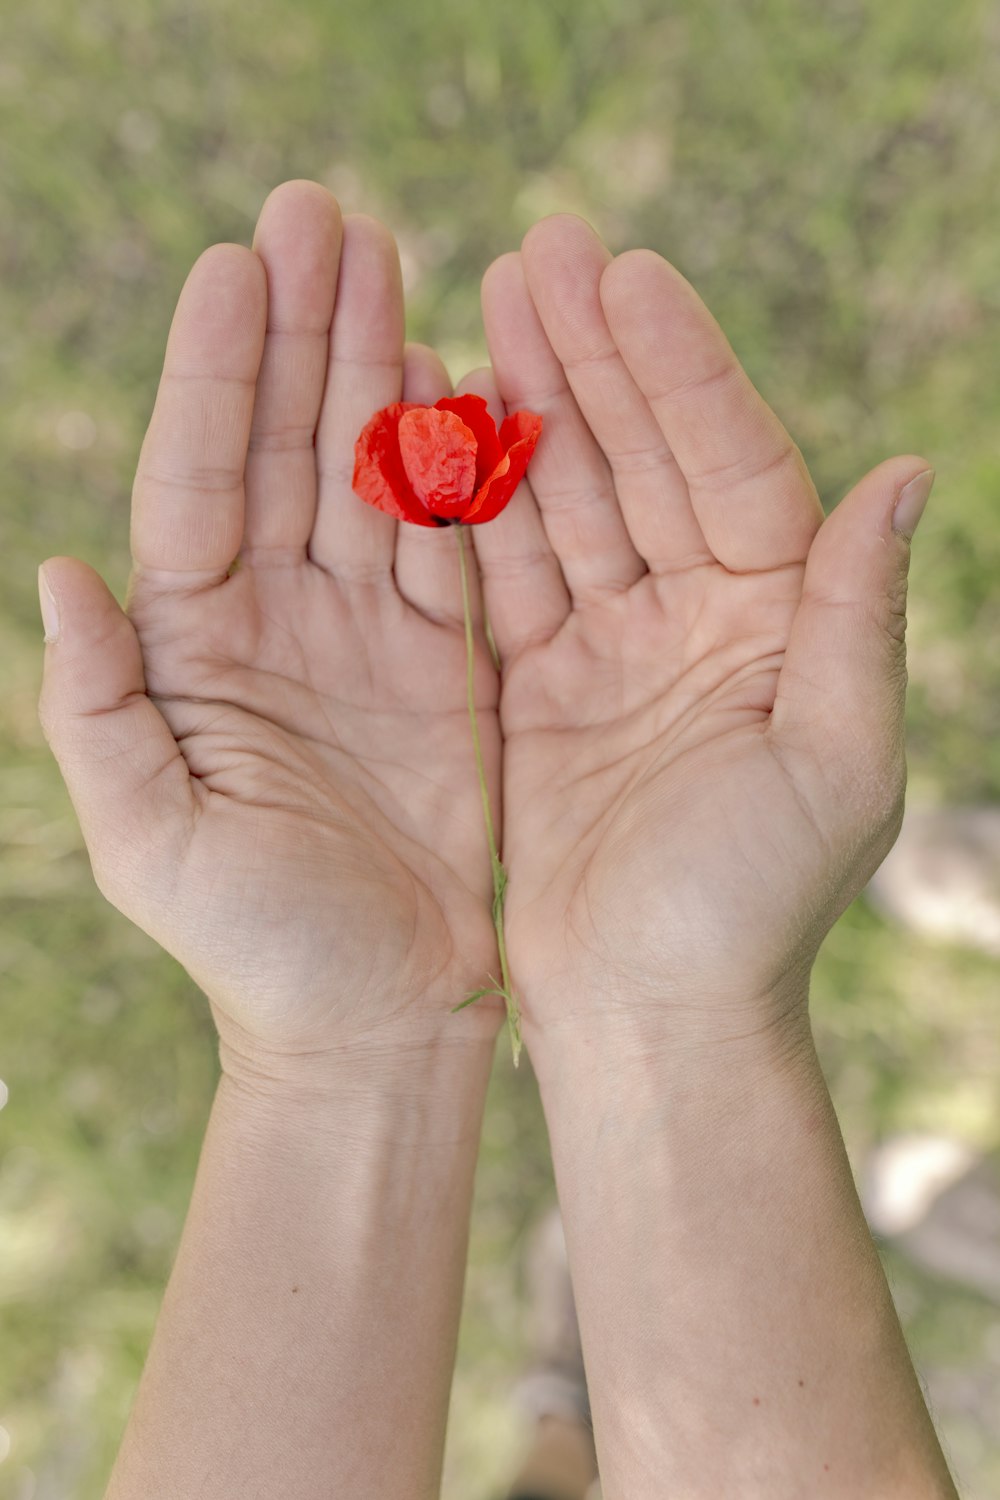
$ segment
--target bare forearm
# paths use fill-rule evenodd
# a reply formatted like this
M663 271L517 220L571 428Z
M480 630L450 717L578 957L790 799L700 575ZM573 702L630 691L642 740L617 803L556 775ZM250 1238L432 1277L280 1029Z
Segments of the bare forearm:
M936 1500L955 1495L921 1396L875 1250L862 1215L831 1102L805 1026L793 1041L754 1040L671 1045L637 1031L572 1038L567 1027L532 1047L547 1116L578 1304L606 1500L698 1500L725 1494L781 1500L802 1494Z
M433 1058L400 1056L391 1067L348 1055L328 1085L270 1087L222 1080L215 1100L188 1219L135 1406L108 1493L109 1500L266 1496L271 1500L355 1494L373 1497L436 1497L461 1298L471 1189L491 1048L462 1046Z

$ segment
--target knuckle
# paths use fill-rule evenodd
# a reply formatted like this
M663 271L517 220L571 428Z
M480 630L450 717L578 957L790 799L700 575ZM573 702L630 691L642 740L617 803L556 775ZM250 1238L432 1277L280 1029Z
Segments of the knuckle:
M907 619L907 577L905 573L894 577L890 582L886 594L883 620L885 630L894 644L901 645L905 642Z

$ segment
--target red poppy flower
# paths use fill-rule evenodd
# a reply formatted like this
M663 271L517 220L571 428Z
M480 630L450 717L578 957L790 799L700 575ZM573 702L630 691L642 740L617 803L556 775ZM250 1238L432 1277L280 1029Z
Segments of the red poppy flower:
M478 524L492 519L505 507L523 476L541 431L542 417L527 411L517 411L505 418L498 432L483 397L470 394L444 398L431 407L398 401L374 414L355 443L354 490L364 501L399 519L431 527L451 523Z

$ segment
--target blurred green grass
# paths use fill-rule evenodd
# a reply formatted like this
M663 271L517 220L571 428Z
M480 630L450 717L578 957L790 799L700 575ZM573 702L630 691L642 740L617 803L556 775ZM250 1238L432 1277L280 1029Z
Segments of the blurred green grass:
M869 465L894 452L924 452L940 477L915 548L911 590L910 787L923 800L996 800L1000 794L1000 466L995 359L1000 311L995 190L999 178L1000 10L986 0L793 3L613 0L475 7L449 0L380 7L155 0L41 0L6 12L0 68L0 450L4 454L1 782L0 1069L12 1093L0 1122L0 1422L13 1437L0 1492L20 1500L92 1500L103 1491L179 1231L216 1070L207 1010L182 973L96 896L70 806L34 721L39 654L34 565L53 551L85 556L120 590L127 574L127 498L175 300L190 263L211 241L248 241L265 194L286 177L315 177L354 208L383 215L401 240L413 336L437 342L456 377L482 358L477 277L539 214L567 208L588 216L614 248L655 246L693 279L803 449L829 507ZM892 1129L943 1127L989 1149L1000 1142L995 964L891 930L860 901L832 933L817 970L814 1008L826 1065L854 1160ZM486 1497L502 1480L520 1433L506 1398L526 1347L518 1268L523 1232L552 1193L544 1127L529 1071L513 1074L501 1050L486 1122L444 1496ZM1000 1360L1000 1310L888 1259L920 1367L995 1366ZM936 1414L969 1500L1000 1492L1000 1438L959 1398Z

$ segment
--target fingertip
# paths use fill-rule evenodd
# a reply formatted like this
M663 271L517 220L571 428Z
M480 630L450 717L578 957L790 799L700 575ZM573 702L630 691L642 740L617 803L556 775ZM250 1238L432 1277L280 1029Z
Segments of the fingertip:
M440 399L452 393L452 384L447 368L435 349L419 342L407 342L404 347L402 400L423 405L432 405Z
M284 212L286 202L298 205L311 199L319 212L335 215L338 221L343 217L339 201L329 189L315 180L299 178L287 180L273 187L264 199L258 214L257 229L265 218L270 218L277 210Z
M543 247L566 242L579 243L584 240L589 244L596 242L604 248L604 241L595 226L582 215L571 212L558 212L546 216L534 223L526 232L522 240L522 253L529 258L535 256Z
M261 256L245 245L221 242L205 248L194 263L181 290L167 342L165 372L178 376L210 377L230 374L234 368L259 370L266 330L268 299L267 271Z
M868 526L873 528L873 535L885 539L893 534L910 537L928 499L935 477L934 469L927 459L917 454L903 454L884 460L872 469L832 508L826 527L833 541L832 531L846 525L852 528L865 512L869 517ZM839 516L837 524L831 531L829 523ZM822 530L817 545L823 541Z
M907 542L911 541L924 512L932 491L935 479L935 471L929 464L907 481L897 495L892 512L892 528L895 533L905 538Z
M399 257L397 240L391 230L381 220L367 213L358 211L344 215L342 220L345 239L349 238L356 250L364 245L371 251L379 254L387 259L393 259L399 264Z
M533 298L551 314L554 308L570 306L577 300L573 295L585 290L587 304L591 302L593 289L604 270L614 257L594 227L577 215L560 213L540 222L525 236L522 253L527 283Z
M935 473L933 465L923 456L908 453L888 459L874 469L869 476L869 481L896 500L916 481L929 476L932 483ZM927 487L929 493L930 483Z
M103 579L90 565L78 558L67 555L54 555L43 560L38 567L39 579L59 603L65 598L69 604L73 598L92 594L96 588L99 592L110 593Z
M395 239L385 225L367 214L348 214L344 219L337 290L330 330L330 370L343 368L350 387L351 406L358 403L362 387L383 385L389 400L400 399L405 330L405 314L401 266ZM331 376L328 372L323 412L330 409ZM389 366L399 365L398 375L391 380L381 378ZM388 399L374 401L375 407L388 404ZM345 390L340 400L348 398Z
M488 393L496 393L496 384L492 368L488 365L483 365L468 371L459 381L456 387L456 394L478 394L488 398Z
M345 281L351 282L355 302L377 302L388 295L393 311L393 318L402 328L403 314L403 290L402 269L397 242L390 230L378 219L363 213L350 213L343 218L338 303L339 308ZM400 331L400 353L402 348L402 335Z
M217 242L205 248L196 259L186 281L196 280L198 284L218 289L231 286L234 277L242 279L250 289L266 288L266 272L260 256L251 248L235 242Z
M873 467L864 478L863 483L869 488L888 495L899 492L912 478L933 468L927 459L915 454L904 454L888 458Z
M49 578L54 577L64 570L69 570L88 566L72 556L56 554L42 560L39 564L39 572L44 571Z
M599 285L601 301L609 317L622 300L632 296L637 290L649 288L651 282L660 282L669 279L687 284L682 276L661 255L649 248L633 248L621 253L610 260L602 272Z
M329 323L343 233L342 214L336 199L322 185L303 180L282 184L269 194L260 212L254 232L252 250L265 266L269 303L270 327L321 332Z
M487 268L483 275L481 283L481 296L484 312L512 289L521 290L526 286L521 255L520 251L509 251L497 257Z
M552 348L568 370L582 367L581 383L588 384L586 365L609 353L609 331L598 293L600 277L612 259L611 253L589 223L574 215L559 215L538 225L533 239L524 241L523 256L528 288ZM584 399L578 390L578 400Z

